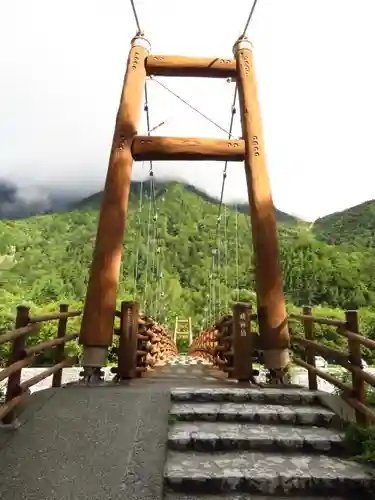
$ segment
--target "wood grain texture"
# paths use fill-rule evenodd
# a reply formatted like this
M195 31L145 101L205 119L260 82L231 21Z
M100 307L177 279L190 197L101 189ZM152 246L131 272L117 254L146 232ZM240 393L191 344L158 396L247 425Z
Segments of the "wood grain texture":
M232 59L218 58L204 58L177 56L151 55L146 58L146 69L147 75L164 76L200 77L217 78L236 78L236 61Z
M243 140L230 140L218 139L196 138L170 137L148 136L138 136L134 138L131 149L134 159L140 161L158 160L185 161L198 161L202 160L209 161L243 161L245 152L245 144Z
M133 138L137 133L140 118L144 87L146 78L145 63L148 51L145 47L133 45L129 54L127 66L116 123L100 213L96 240L87 291L80 334L80 343L86 346L99 347L111 346L116 308L116 300L122 253L123 240L128 209L128 203L133 160L130 147Z
M282 358L281 351L289 347L289 338L287 317L283 289L283 283L279 259L276 218L267 169L260 109L258 98L257 86L253 63L253 56L249 44L247 49L242 46L235 49L238 73L238 87L243 137L245 141L245 170L248 188L248 192L256 267L256 280L258 319L262 345L265 350L276 351L280 348L280 361ZM285 352L283 358L285 360Z

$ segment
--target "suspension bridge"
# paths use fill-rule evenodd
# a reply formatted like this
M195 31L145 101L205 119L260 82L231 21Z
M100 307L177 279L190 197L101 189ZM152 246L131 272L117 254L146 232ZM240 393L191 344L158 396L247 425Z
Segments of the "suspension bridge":
M1 498L76 499L157 499L180 500L316 498L356 498L361 494L373 499L375 480L373 467L349 459L344 433L349 421L365 427L375 421L375 413L366 402L365 383L375 386L375 377L362 367L361 346L374 349L375 343L360 334L358 312L346 311L340 320L314 316L310 307L304 307L300 314L287 315L279 262L275 213L267 170L251 42L245 37L255 6L255 1L241 36L234 42L234 59L152 55L132 1L138 31L131 45L116 123L83 312L73 311L64 303L56 313L36 316L25 306L18 307L14 330L0 335L0 344L10 344L9 361L0 373L0 381L6 381L6 396L0 408L1 427L0 488ZM243 162L247 181L255 260L256 305L238 301L238 251L236 257L237 300L231 306L215 282L215 274L227 252L218 243L212 250L212 266L208 271L209 295L206 325L193 339L189 319L187 333L189 339L188 356L177 353L178 318L174 335L161 323L163 287L163 254L158 230L153 161L194 160L224 161L223 179L214 242L219 240L222 219L227 216L223 198L228 161ZM228 129L218 126L228 134L228 139L160 137L152 134L147 86L152 79L170 90L157 76L229 78L236 82ZM134 299L116 308L123 242L126 225L133 160L149 162L150 191L148 209L147 246L155 245L146 269L145 288L138 290L139 256L137 251L134 267ZM314 341L314 323L326 324L348 341L346 353ZM342 366L351 375L351 383L344 382L314 365L316 352ZM39 355L48 350L54 350L54 365L24 381L21 370L36 363ZM56 338L37 344L27 342L46 322L58 321ZM289 370L291 363L308 371L308 388L293 385ZM78 364L82 367L79 381L62 386L63 369ZM233 138L233 126L238 98L243 137ZM148 134L138 135L143 94ZM31 394L33 385L51 376L52 388ZM318 389L321 379L338 388L340 395L330 395ZM111 353L116 361L110 380L105 380L103 370ZM69 354L69 345L78 341L82 352L79 360ZM302 322L305 336L293 334L294 322ZM69 323L79 321L79 332L70 332ZM152 294L148 293L152 273L157 283ZM141 187L138 215L144 210L144 199Z

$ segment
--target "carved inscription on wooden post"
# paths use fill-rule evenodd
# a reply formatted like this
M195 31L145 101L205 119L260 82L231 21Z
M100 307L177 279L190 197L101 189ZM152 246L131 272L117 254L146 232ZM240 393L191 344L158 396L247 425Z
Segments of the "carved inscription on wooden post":
M253 369L252 365L253 347L253 335L251 331L251 305L246 303L237 303L233 305L233 338L234 361L233 365L234 369L232 378L236 378L240 381L249 381L253 379Z

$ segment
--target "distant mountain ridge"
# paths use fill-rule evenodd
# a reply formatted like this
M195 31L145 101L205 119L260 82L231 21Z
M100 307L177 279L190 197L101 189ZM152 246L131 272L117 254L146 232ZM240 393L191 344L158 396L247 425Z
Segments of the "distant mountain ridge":
M103 192L98 192L71 205L70 209L95 208L99 208ZM139 181L133 181L131 184L131 199L139 199L142 184L143 184L143 194L150 195L150 181L145 181L142 183ZM204 200L214 204L218 204L220 199L213 197L192 185L187 184L183 184L184 190L197 195ZM162 196L168 188L181 183L172 181L170 182L155 182L156 197ZM276 217L279 222L282 222L292 224L299 222L299 219L291 215L276 209ZM236 205L239 212L246 214L248 213L248 205L244 203L238 204L231 203L226 205L234 209Z
M44 188L37 187L20 189L10 182L0 179L0 219L14 220L26 218L38 215L49 214L84 209L99 209L103 192L98 192L80 199L77 194L49 192ZM331 214L316 220L311 229L318 239L327 243L335 245L345 245L351 247L364 247L371 248L375 247L375 200L371 200L342 211ZM172 181L165 182L155 181L156 198L162 196L175 186L182 186L184 191L198 195L202 199L215 205L219 203L218 199L209 195L195 186ZM138 202L142 191L147 197L150 193L150 181L133 181L131 184L130 203ZM294 216L276 209L276 217L278 222L291 226L305 226L309 224ZM240 213L248 214L248 205L244 203L237 204L229 203L228 208L237 208Z
M358 247L375 248L375 200L370 200L345 210L331 214L317 220L314 225L314 231L319 237L319 238L327 243L337 245L346 245L352 247Z

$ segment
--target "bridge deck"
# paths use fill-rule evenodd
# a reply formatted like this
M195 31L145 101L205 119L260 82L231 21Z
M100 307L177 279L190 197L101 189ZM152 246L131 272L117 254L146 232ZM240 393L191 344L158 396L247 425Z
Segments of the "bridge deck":
M83 387L77 383L60 388L43 390L34 394L19 419L22 424L18 430L0 429L0 499L5 500L109 500L162 500L164 485L175 491L167 499L182 499L207 498L203 496L185 496L177 491L181 485L207 488L201 481L201 475L210 487L214 483L217 488L228 481L237 481L239 470L233 459L243 460L248 456L261 458L268 468L261 471L262 489L270 488L282 473L287 484L294 484L302 491L300 459L312 461L315 465L311 473L330 491L332 474L326 474L324 464L329 463L334 475L340 473L348 484L354 481L356 487L366 485L373 472L335 458L330 461L324 455L301 455L300 444L306 440L321 451L322 442L329 450L337 431L317 429L313 425L321 425L324 419L336 419L335 414L328 409L310 404L317 396L305 389L254 389L236 390L241 384L226 380L222 373L203 362L197 362L182 357L171 361L144 377L117 385L110 382L96 387ZM246 459L246 467L242 463L241 478L247 481L256 469ZM285 445L291 453L296 445L293 467L284 459ZM270 453L267 443L283 447L281 454ZM195 452L208 444L214 456ZM217 469L217 457L225 466L225 470ZM238 421L233 421L233 405L238 415ZM210 414L214 424L203 423ZM262 498L245 494L236 498ZM171 389L181 387L174 394L171 402ZM225 499L234 498L231 491L229 496L216 496ZM252 402L241 393L251 393ZM222 452L231 463L223 462ZM218 392L214 387L226 387ZM205 390L194 391L194 387Z
M103 387L87 388L76 385L70 385L60 389L49 389L33 394L25 411L20 416L21 427L15 431L0 429L0 499L5 500L17 500L24 498L30 500L79 500L125 499L130 500L157 500L162 498L162 484L165 461L170 401L169 391L171 387L186 385L227 385L218 371L202 364L184 366L180 364L173 366L169 365L157 369L153 376L132 381L121 386L108 384Z

